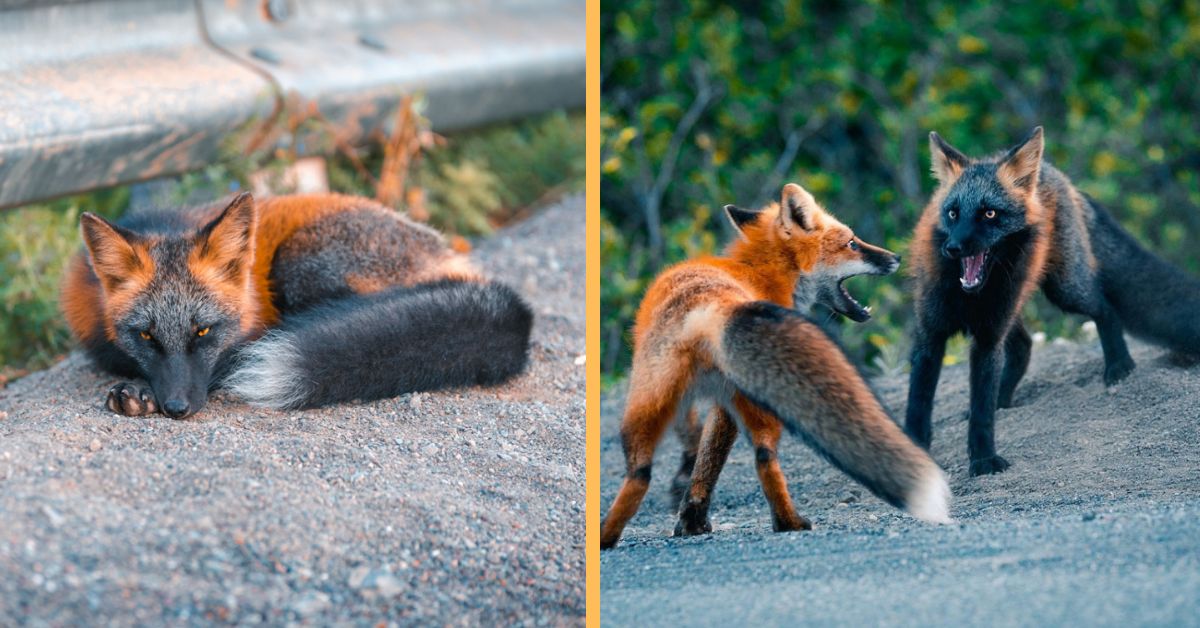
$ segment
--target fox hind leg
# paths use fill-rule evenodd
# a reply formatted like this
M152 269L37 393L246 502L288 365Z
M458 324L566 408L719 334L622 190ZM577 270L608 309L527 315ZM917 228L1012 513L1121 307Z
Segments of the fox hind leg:
M662 436L674 416L687 385L686 376L690 365L675 364L667 365L665 360L658 365L640 368L635 355L635 365L630 377L632 384L621 429L622 442L626 460L626 477L601 525L601 549L607 549L615 546L625 526L638 510L649 486L653 455Z
M1012 399L1016 388L1026 371L1030 360L1032 343L1030 335L1021 322L1017 321L1007 335L1005 342L1005 362L1002 373L997 406L1003 408L1010 408L1013 404Z
M774 531L779 532L808 530L813 527L809 521L797 513L788 491L786 479L782 472L777 455L777 449L782 431L782 426L779 420L740 394L735 396L734 403L748 430L755 449L756 468L764 494L771 506Z
M106 397L105 406L114 413L126 416L144 416L158 412L155 396L150 388L140 388L130 383L122 382L109 389Z
M685 416L675 422L675 428L683 448L680 466L672 481L671 490L671 496L672 504L679 505L685 497L691 483L692 474L696 463L698 451L705 423L699 420L698 411L694 406L689 408Z
M696 465L690 478L691 486L685 499L681 500L678 520L675 531L675 536L687 536L710 533L712 528L708 515L712 493L730 450L735 442L738 434L736 423L726 408L718 405L710 419L704 423L701 441L697 454Z

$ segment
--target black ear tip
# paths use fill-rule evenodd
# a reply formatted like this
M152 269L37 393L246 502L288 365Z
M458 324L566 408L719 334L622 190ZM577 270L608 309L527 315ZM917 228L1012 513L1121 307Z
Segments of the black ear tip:
M724 210L729 213L740 210L741 209L736 206L731 204L728 204L724 206Z

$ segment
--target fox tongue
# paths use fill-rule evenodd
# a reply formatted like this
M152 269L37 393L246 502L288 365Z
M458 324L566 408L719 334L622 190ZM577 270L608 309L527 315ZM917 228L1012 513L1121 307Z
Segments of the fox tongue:
M962 258L962 275L960 278L960 282L964 288L974 288L980 284L985 258L985 253L981 253L968 257Z

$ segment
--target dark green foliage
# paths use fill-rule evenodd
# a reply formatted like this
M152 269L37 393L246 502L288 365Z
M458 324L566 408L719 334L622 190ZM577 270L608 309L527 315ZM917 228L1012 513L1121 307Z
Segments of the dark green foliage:
M990 153L1015 143L1037 124L1046 126L1046 157L1109 209L1147 246L1193 272L1200 272L1200 250L1189 239L1200 233L1200 89L1195 60L1200 57L1200 2L853 2L691 3L630 0L604 3L602 14L602 326L602 368L609 378L628 368L628 330L645 284L664 265L721 245L730 235L718 209L727 202L749 207L775 198L783 182L798 181L862 237L902 253L933 183L929 173L928 132L934 130L967 154ZM843 340L856 356L888 370L904 367L911 305L903 278L854 280L851 289L875 305L875 319L864 325L843 325ZM1054 336L1077 334L1080 319L1065 317L1040 298L1025 310L1032 328Z

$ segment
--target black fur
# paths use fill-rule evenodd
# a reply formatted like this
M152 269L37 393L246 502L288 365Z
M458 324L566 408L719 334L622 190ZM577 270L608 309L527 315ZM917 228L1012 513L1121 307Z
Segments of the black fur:
M1007 462L996 455L994 445L994 418L1000 395L1000 379L1006 380L1008 402L1028 362L1028 346L1022 353L1020 340L1014 340L1017 348L1008 358L1011 368L1005 364L1005 340L1014 333L1020 338L1028 336L1023 329L1006 334L1023 284L1027 275L1034 230L1026 225L989 248L991 262L986 283L975 293L966 293L959 284L960 261L939 255L939 283L917 296L920 315L912 355L906 429L917 443L928 449L932 435L930 420L934 395L948 337L958 333L966 333L974 339L971 355L971 397L968 432L968 447L973 471L1000 470L1007 467ZM940 230L934 233L933 247L940 252L950 235ZM1007 368L1008 377L1001 377Z
M522 372L526 366L533 313L512 289L500 283L478 283L446 280L369 295L348 297L311 308L284 320L275 333L287 338L301 357L295 375L308 386L300 407L319 406L337 402L383 398L415 391L426 391L463 386L498 384Z
M1036 129L1029 139L1000 158L967 164L960 154L934 134L935 167L941 157L964 168L938 208L940 218L924 253L939 265L920 285L916 298L917 324L912 355L906 429L921 446L930 446L932 406L947 338L962 331L972 336L968 442L971 475L1001 472L1010 465L994 451L994 420L997 407L1011 406L1014 391L1029 364L1031 339L1019 321L1017 306L1029 272L1034 248L1044 236L1056 263L1047 266L1040 285L1049 300L1065 312L1086 315L1095 321L1105 360L1104 381L1111 386L1135 369L1122 332L1127 327L1134 334L1181 352L1200 355L1200 317L1193 315L1200 306L1200 282L1141 247L1104 208L1085 196L1082 208L1072 201L1080 198L1066 177L1045 162L1013 183L1019 187L1037 180L1040 191L1052 191L1058 207L1048 208L1053 228L1048 237L1027 224L1024 201L1009 194L997 179L998 169L1041 136ZM988 251L981 286L969 290L960 283L961 258Z
M1135 335L1186 354L1200 356L1200 281L1145 249L1102 207L1091 199L1087 198L1094 210L1093 245L1100 262L1100 277L1104 295L1113 305L1120 317L1120 321Z

